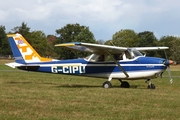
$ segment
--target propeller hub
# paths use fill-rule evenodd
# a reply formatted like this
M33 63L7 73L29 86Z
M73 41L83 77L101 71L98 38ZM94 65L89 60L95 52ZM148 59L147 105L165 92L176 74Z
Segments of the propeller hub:
M164 63L164 65L168 66L173 64L175 62L171 60L166 60Z

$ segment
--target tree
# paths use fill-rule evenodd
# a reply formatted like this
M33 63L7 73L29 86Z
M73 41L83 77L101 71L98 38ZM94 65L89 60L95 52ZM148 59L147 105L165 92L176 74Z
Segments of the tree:
M42 56L47 56L47 51L50 51L46 48L48 48L48 43L46 35L41 31L34 31L30 33L30 39L29 39L31 42L31 44L36 51Z
M28 36L30 33L30 27L27 26L27 23L23 22L22 22L21 26L17 26L10 30L14 33L19 33L25 37L26 38L30 37Z
M139 47L154 47L158 45L158 41L153 32L147 31L142 32L138 33L139 41ZM147 56L155 56L160 57L161 52L153 51L148 51L147 54Z
M180 55L179 57L180 53L180 38L179 37L171 36L164 36L160 38L159 45L164 46L170 47L169 48L169 50L166 50L166 52L168 59L171 59L175 61L179 61L180 63Z
M89 27L84 26L80 26L80 25L76 23L77 24L68 24L64 27L60 29L57 29L56 31L57 35L59 35L59 37L57 37L56 43L59 44L59 43L76 42L83 42L94 43L96 42L94 37L93 33L89 31ZM84 57L88 55L88 53L76 51L68 50L65 48L57 48L57 53L60 54L60 59L71 59L80 57Z
M113 45L112 40L108 40L103 44L107 45L111 45L114 46L114 43ZM116 44L115 46L117 46Z
M101 44L101 45L105 44L105 41L101 39L100 39L96 41L97 44Z
M175 39L169 43L172 44L173 47L170 48L170 52L172 53L170 57L170 59L175 60L173 61L178 61L179 64L180 60L180 38L176 38L178 39Z
M31 40L31 36L30 27L27 26L27 23L23 22L22 22L21 26L17 26L10 30L12 31L9 33L18 33L22 35L33 47L32 43L33 43Z
M121 30L115 33L112 38L112 42L115 46L130 47L134 47L138 46L139 42L139 39L137 35L134 31L129 29L124 29L126 30Z
M22 22L21 26L17 26L12 29L12 32L15 33L16 33L16 32L21 34L33 47L41 56L49 56L47 50L48 52L48 44L46 34L41 31L34 31L30 32L30 27L27 26L27 23L23 22Z
M52 35L48 35L47 38L48 42L48 46L47 50L48 48L47 54L48 56L57 57L58 56L55 51L55 47L54 46L56 42L56 36Z
M158 41L153 32L147 31L142 32L138 33L138 37L140 38L139 44L139 47L148 47L157 46Z
M8 42L5 30L5 26L0 26L0 55L10 55L11 54L11 50Z

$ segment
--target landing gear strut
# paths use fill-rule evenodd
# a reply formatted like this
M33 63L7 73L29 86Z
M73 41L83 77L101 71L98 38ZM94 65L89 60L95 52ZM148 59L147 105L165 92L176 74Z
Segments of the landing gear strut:
M146 83L147 82L148 83L148 87L146 88L151 89L155 89L156 88L154 84L151 83L150 79L147 79Z

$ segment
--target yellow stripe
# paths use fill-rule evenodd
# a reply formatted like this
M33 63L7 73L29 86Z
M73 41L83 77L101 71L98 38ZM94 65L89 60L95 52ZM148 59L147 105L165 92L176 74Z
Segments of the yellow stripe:
M16 36L16 34L8 34L7 37L12 37Z
M65 44L58 44L54 46L75 46L75 44L71 43L67 44L69 43Z

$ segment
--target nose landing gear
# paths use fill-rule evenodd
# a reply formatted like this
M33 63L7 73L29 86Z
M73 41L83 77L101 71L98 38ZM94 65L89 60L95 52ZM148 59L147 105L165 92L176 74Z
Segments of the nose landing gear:
M154 84L153 85L150 79L147 79L146 83L147 82L148 83L148 87L146 88L151 89L155 89L156 88Z

